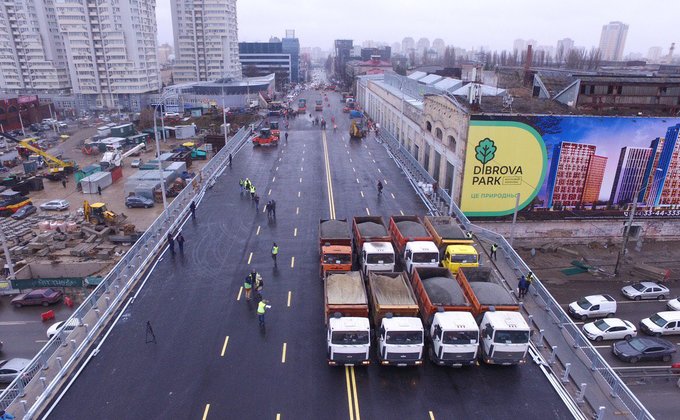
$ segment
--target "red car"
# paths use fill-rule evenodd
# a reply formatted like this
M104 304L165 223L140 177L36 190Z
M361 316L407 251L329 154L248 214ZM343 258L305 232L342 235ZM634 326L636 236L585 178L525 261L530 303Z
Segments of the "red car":
M37 305L48 306L49 304L56 303L62 300L64 292L50 288L41 288L25 293L19 295L12 299L11 304L18 308L25 306L33 306Z

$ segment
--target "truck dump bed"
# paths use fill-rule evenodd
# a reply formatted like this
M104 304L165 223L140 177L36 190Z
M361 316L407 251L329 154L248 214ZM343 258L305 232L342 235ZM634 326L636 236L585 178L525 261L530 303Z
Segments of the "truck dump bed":
M496 276L490 268L482 267L470 268L472 267L463 267L458 272L457 278L458 282L475 308L476 315L488 311L492 305L498 311L516 311L520 309L516 300L502 284L501 279Z
M425 226L432 235L437 243L438 246L457 244L469 244L474 243L472 239L468 238L456 219L449 216L426 216L424 220Z
M322 219L320 221L319 232L320 246L331 245L336 245L351 246L351 235L349 230L349 226L346 219Z
M343 316L368 317L368 300L363 280L359 272L349 272L345 273L327 274L325 280L326 319L338 312Z
M446 311L461 311L472 312L473 308L460 285L453 277L449 270L442 268L426 268L418 267L414 271L411 281L417 297L423 319L429 322L438 308L442 308Z
M415 296L408 283L404 273L399 273L389 272L383 273L369 272L368 282L374 314L373 313L375 325L380 325L380 321L387 313L391 313L395 316L403 316L414 317L418 316L418 305Z
M359 247L363 246L363 242L390 242L391 239L387 229L381 217L367 216L361 217L354 217L354 231L355 237L360 243L356 245Z
M399 252L402 253L407 242L416 241L433 241L433 238L417 216L391 216L389 223L389 231Z

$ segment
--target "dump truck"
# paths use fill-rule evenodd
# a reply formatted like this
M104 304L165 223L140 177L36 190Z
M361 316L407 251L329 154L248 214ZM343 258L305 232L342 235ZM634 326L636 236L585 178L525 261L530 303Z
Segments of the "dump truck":
M327 273L324 280L325 316L327 331L327 360L329 365L368 365L370 361L370 329L368 300L364 281L359 272L348 272L346 273Z
M442 266L449 269L453 274L457 273L460 267L479 267L479 256L473 245L473 239L462 230L458 222L455 218L448 216L425 216L424 221L425 227L432 236L435 244L439 247Z
M369 272L367 278L371 316L376 338L378 359L381 365L406 366L413 366L422 364L424 334L422 321L418 316L418 305L405 273L385 272Z
M373 216L358 216L353 218L353 249L357 256L357 260L364 275L367 275L369 271L386 271L393 272L395 265L395 255L388 230L381 217Z
M319 99L315 101L315 111L323 111L323 101L320 99Z
M306 112L306 99L300 98L298 101L298 114L305 114Z
M360 139L365 137L367 132L365 126L364 118L364 114L360 111L356 110L351 110L349 117L350 126L349 129L350 139Z
M478 357L479 343L479 329L473 314L473 306L466 296L459 284L448 269L439 267L416 267L411 278L411 283L419 306L421 318L425 327L429 359L435 364L442 366L460 367L474 365Z
M490 268L474 267L462 267L458 272L456 278L460 286L473 307L473 312L478 320L481 336L481 358L485 363L492 364L513 365L525 363L529 346L530 332L530 327L519 311L519 306L516 300L502 284L501 280Z
M389 224L389 230L396 253L406 272L411 276L414 267L439 267L439 250L433 241L433 238L422 223L419 217L406 215L407 216L391 216Z
M323 280L325 273L337 271L351 271L352 267L352 242L349 224L346 219L321 219L319 225L319 244L320 266L320 274Z

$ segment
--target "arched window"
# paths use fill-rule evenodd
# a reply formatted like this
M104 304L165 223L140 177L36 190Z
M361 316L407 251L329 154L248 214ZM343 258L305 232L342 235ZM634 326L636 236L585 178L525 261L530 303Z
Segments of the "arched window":
M431 132L432 130L432 126L431 122L427 121L426 122L426 128L428 132Z
M436 127L435 134L437 138L437 139L442 140L443 138L443 133L441 129Z
M448 146L453 150L455 151L456 145L456 141L454 137L450 135L447 138L448 142Z

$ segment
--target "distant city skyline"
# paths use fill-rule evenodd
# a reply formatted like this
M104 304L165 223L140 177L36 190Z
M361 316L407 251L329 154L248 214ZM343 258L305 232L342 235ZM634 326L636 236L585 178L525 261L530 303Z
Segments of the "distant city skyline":
M395 7L385 0L362 2L350 0L340 3L324 3L323 7L311 7L304 0L290 0L284 3L267 0L242 0L237 3L239 41L268 41L271 35L279 37L288 29L295 29L302 47L319 47L326 51L332 50L334 39L353 39L359 46L363 41L371 40L389 45L400 42L405 37L412 37L416 42L421 38L435 39L440 38L448 45L466 49L512 50L514 39L535 39L539 45L555 47L560 39L571 38L576 45L590 49L599 45L602 26L612 21L623 21L629 28L623 56L635 53L646 56L651 47L662 47L662 54L667 54L671 43L679 40L673 31L659 31L658 28L675 27L674 14L642 12L638 3L631 0L594 2L578 0L567 3L556 3L544 8L540 2L525 0L522 5L499 1L484 2L483 6L439 0L428 0L422 9L428 13L418 13ZM170 0L157 0L157 12L159 24L159 43L173 43L172 28L162 22L170 22ZM451 16L456 16L455 25L451 25ZM391 22L382 28L379 22Z

